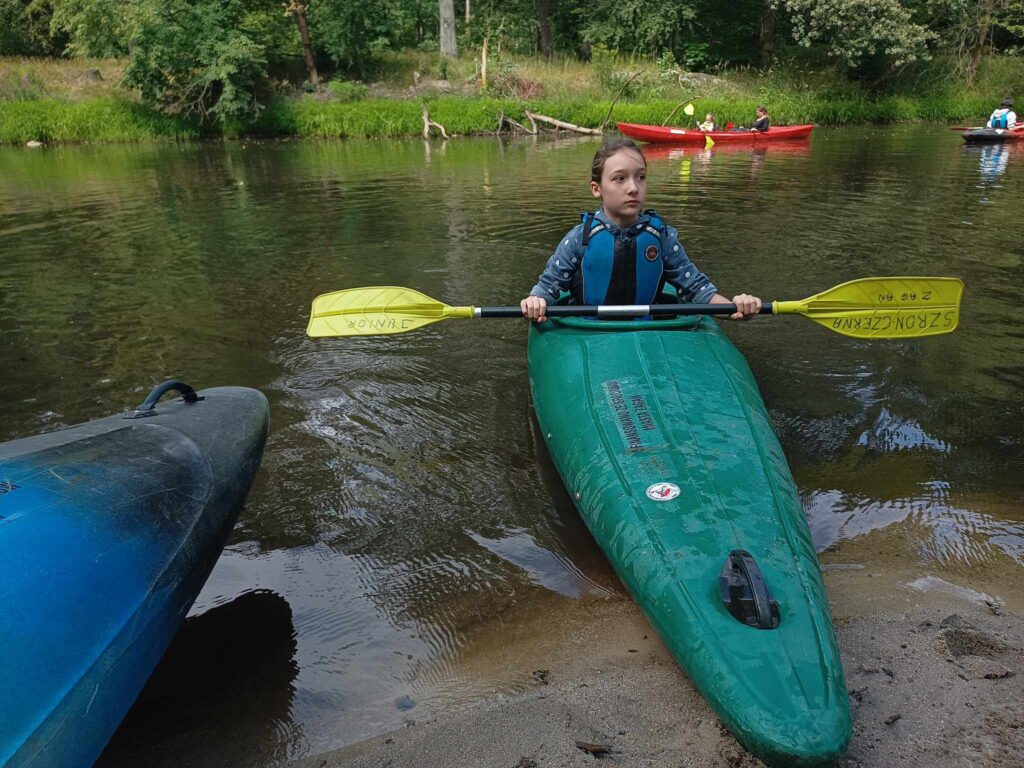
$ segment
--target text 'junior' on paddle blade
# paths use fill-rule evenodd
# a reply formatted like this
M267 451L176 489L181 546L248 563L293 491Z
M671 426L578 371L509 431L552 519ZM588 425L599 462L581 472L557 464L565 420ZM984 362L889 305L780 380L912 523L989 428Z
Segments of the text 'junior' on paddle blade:
M845 283L801 301L775 303L775 314L799 313L838 333L857 338L915 338L954 332L959 325L959 310L964 284L959 278L941 277L915 277L897 276L865 278Z
M342 290L324 294L314 299L307 331L308 336L314 338L382 335L403 333L452 317L472 317L472 308L454 308L409 288L390 286L378 286Z

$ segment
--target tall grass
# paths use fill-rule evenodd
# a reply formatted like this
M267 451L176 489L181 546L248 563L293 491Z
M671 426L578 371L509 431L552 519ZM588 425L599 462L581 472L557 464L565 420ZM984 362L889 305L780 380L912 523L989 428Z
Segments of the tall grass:
M28 80L34 83L42 95L73 100L97 98L114 95L127 62L113 59L67 58L36 58L0 57L0 81ZM0 102L5 97L0 92Z
M109 98L75 102L49 100L34 100L5 102L0 109L0 143L23 143L33 140L67 142L99 141L110 142L194 139L200 136L199 128L185 120L164 116L142 105Z
M431 119L443 124L450 134L462 135L495 132L501 112L525 124L526 109L585 127L597 128L608 112L610 100L593 101L544 99L525 102L490 98L441 97L422 102L413 100L373 99L346 103L278 98L253 123L235 128L236 133L265 137L291 136L321 138L416 136L422 132L422 108L428 107ZM22 143L32 140L69 142L102 141L110 142L196 139L205 134L195 122L160 114L141 105L110 98L80 102L37 100L5 102L0 112L0 143ZM888 96L879 99L827 98L811 94L779 94L767 104L775 125L807 123L838 125L853 123L882 123L919 120L967 120L987 115L992 106L991 99L972 94L917 97ZM697 100L698 113L713 112L719 124L749 125L762 98L742 97L710 97ZM663 99L640 102L621 102L616 104L610 121L661 124L677 103ZM691 128L695 122L678 111L670 124Z
M588 128L597 128L608 113L610 100L593 101L544 99L525 102L490 98L443 97L424 101L368 100L350 104L282 100L274 103L255 124L248 126L245 132L263 136L295 135L323 138L408 136L422 133L421 107L428 107L431 119L443 124L449 133L464 134L494 132L501 112L525 124L526 109ZM702 98L697 101L698 113L713 112L719 124L751 125L757 105L767 100L774 125L797 124L839 125L853 123L883 123L922 120L963 120L988 114L991 101L976 95L918 97L891 96L875 99L849 97L828 98L813 94L778 94L771 100L751 96ZM639 102L618 102L613 111L610 127L617 121L660 125L676 106L676 101L661 99ZM670 124L691 128L696 121L678 110Z

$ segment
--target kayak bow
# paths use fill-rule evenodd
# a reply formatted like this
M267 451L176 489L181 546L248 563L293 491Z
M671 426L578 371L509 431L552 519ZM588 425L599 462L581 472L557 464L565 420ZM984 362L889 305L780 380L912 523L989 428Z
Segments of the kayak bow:
M750 752L774 766L823 766L840 757L850 739L851 723L845 681L820 571L800 499L747 363L709 317L659 321L601 321L567 318L532 325L527 349L535 413L554 462L583 519L622 580L694 684L729 729Z
M59 431L0 444L0 655L0 766L13 767L82 768L93 765L161 657L211 571L232 528L260 461L268 427L267 399L256 390L225 387L196 392L181 382L168 382L155 389L142 407L127 416L112 416ZM172 388L184 393L185 398L155 406L160 396Z

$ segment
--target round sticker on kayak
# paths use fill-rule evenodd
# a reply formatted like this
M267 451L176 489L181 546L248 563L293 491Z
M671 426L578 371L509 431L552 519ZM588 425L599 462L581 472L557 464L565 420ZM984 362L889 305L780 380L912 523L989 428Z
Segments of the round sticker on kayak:
M680 488L675 484L668 482L660 482L652 485L647 488L646 495L651 499L655 501L668 501L677 498L680 494Z

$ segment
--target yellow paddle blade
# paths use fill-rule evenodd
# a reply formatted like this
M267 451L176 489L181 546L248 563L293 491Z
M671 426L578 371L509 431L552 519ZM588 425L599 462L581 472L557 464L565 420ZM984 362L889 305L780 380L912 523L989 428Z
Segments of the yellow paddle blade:
M390 286L379 286L342 290L320 295L313 302L307 333L311 338L334 337L367 336L404 333L449 318L473 318L473 307L451 307L412 289Z
M711 149L715 144L710 135L705 134L706 142L705 149Z
M688 103L683 109L684 114L688 116L693 116L695 111L692 103Z
M915 338L952 332L958 327L960 302L964 283L957 278L896 276L867 278L847 282L801 301L773 302L774 314L799 313L838 333L857 338Z

